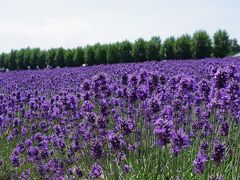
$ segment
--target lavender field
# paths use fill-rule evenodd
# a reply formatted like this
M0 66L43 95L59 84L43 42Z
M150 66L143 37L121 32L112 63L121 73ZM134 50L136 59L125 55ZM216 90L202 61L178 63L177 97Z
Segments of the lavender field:
M240 123L240 58L226 58L222 59L209 59L199 60L150 62L131 64L102 65L89 67L17 71L0 74L0 179L57 179L138 179L142 180L171 179L209 179L214 180L229 179L239 179L240 175Z

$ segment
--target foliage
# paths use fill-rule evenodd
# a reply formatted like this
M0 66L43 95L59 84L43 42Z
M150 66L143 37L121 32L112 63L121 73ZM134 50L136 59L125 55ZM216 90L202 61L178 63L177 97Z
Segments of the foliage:
M95 54L94 47L88 45L84 50L84 55L85 63L88 65L94 65L95 63Z
M119 61L118 49L118 45L116 44L110 44L109 46L108 44L107 55L107 63L110 64L118 63Z
M56 53L56 49L51 48L53 49L48 50L47 57L47 63L49 66L54 68L55 67L59 65L56 63L54 58L55 58Z
M191 37L188 35L187 34L180 36L176 41L175 47L176 55L177 59L190 59L192 58L191 41Z
M47 57L47 51L41 51L40 50L38 59L37 64L38 68L42 69L46 67Z
M16 59L17 55L17 51L15 50L11 50L9 57L8 64L9 69L11 70L15 70L17 66Z
M128 41L126 40L120 43L119 44L118 48L119 56L119 62L123 63L127 62L125 63L129 62L133 62L132 51L132 44Z
M230 42L231 55L232 53L233 55L240 52L240 46L237 41L237 39L231 39Z
M77 48L73 50L74 56L73 54L73 59L74 65L75 67L82 66L83 63L84 65L84 52L83 48L79 47L77 47Z
M65 50L62 48L58 48L56 51L55 57L54 58L54 62L55 62L57 66L62 67L64 67L65 66L64 57Z
M231 48L230 46L230 42L228 33L224 30L219 30L214 34L213 39L213 49L214 57L223 57L227 56L230 52Z
M151 60L158 60L160 59L160 55L159 53L161 46L161 41L160 37L153 37L148 41L146 43L146 59Z
M42 50L38 48L29 48L29 47L18 50L13 50L8 53L4 53L0 54L0 68L8 68L12 70L34 69L38 68L43 69L47 67L55 68L56 67L78 67L87 64L88 66L102 64L106 64L138 62L142 62L148 60L154 60L158 61L164 59L188 59L192 58L197 59L212 57L212 56L219 57L223 57L236 54L240 51L240 46L236 39L230 39L226 31L220 30L215 33L213 39L213 48L211 38L205 30L195 31L192 38L189 35L185 34L176 39L172 36L166 39L162 44L160 37L156 36L151 37L151 39L147 40L140 38L133 43L127 40L115 43L107 44L103 44L97 43L93 45L88 45L85 47L79 47L71 49L56 48L52 48L48 50Z
M175 44L176 41L174 37L170 37L168 38L164 41L164 42L162 46L161 51L160 53L162 58L165 59L176 59L176 55Z
M206 31L200 30L201 31L197 31L193 34L192 41L192 50L193 56L195 59L199 59L204 58L211 57L212 49L212 43L210 38Z
M74 63L73 59L74 53L73 55L73 50L69 49L67 49L66 51L65 49L64 58L64 62L67 67L74 67Z
M136 40L133 45L132 53L134 61L135 62L142 62L146 60L146 48L145 44L146 44L145 40L142 38L140 38Z
M98 65L99 64L107 64L107 48L109 48L105 45L98 45L96 48L95 55L95 59Z

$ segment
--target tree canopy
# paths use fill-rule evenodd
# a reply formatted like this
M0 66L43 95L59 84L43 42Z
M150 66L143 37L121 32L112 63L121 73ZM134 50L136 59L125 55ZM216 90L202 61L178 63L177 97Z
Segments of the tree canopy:
M235 54L240 52L240 46L237 41L237 39L230 39L226 30L218 30L211 38L207 32L203 30L199 30L194 33L192 37L188 34L184 34L177 38L171 36L162 42L160 36L154 36L147 40L140 38L133 42L126 40L120 42L108 44L103 44L97 43L93 45L88 45L84 47L79 47L71 49L65 49L61 47L57 48L52 48L48 50L42 50L39 48L31 48L29 47L18 50L12 50L8 53L0 53L0 68L7 68L11 70L32 69L40 68L40 70L49 66L53 68L58 67L76 67L81 66L84 64L90 65L119 63L142 62L148 60L158 60L156 61L167 59L191 59L189 58L200 59L210 57L223 57Z

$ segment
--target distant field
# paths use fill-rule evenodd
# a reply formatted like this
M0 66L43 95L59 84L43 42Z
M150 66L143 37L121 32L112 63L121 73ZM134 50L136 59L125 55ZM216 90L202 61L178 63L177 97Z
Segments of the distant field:
M138 179L142 180L169 179L238 179L240 175L240 147L239 143L240 133L240 58L234 58L152 62L93 66L87 67L37 70L15 71L0 73L0 179L71 179Z

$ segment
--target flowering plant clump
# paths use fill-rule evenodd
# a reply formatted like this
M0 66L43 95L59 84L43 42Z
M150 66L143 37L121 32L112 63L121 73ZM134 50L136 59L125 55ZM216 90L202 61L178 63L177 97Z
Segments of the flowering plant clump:
M88 67L19 71L14 71L0 74L0 179L121 179L238 179L240 175L240 148L239 144L240 134L240 58L226 58L224 59L213 59L160 62L151 62L93 66Z

